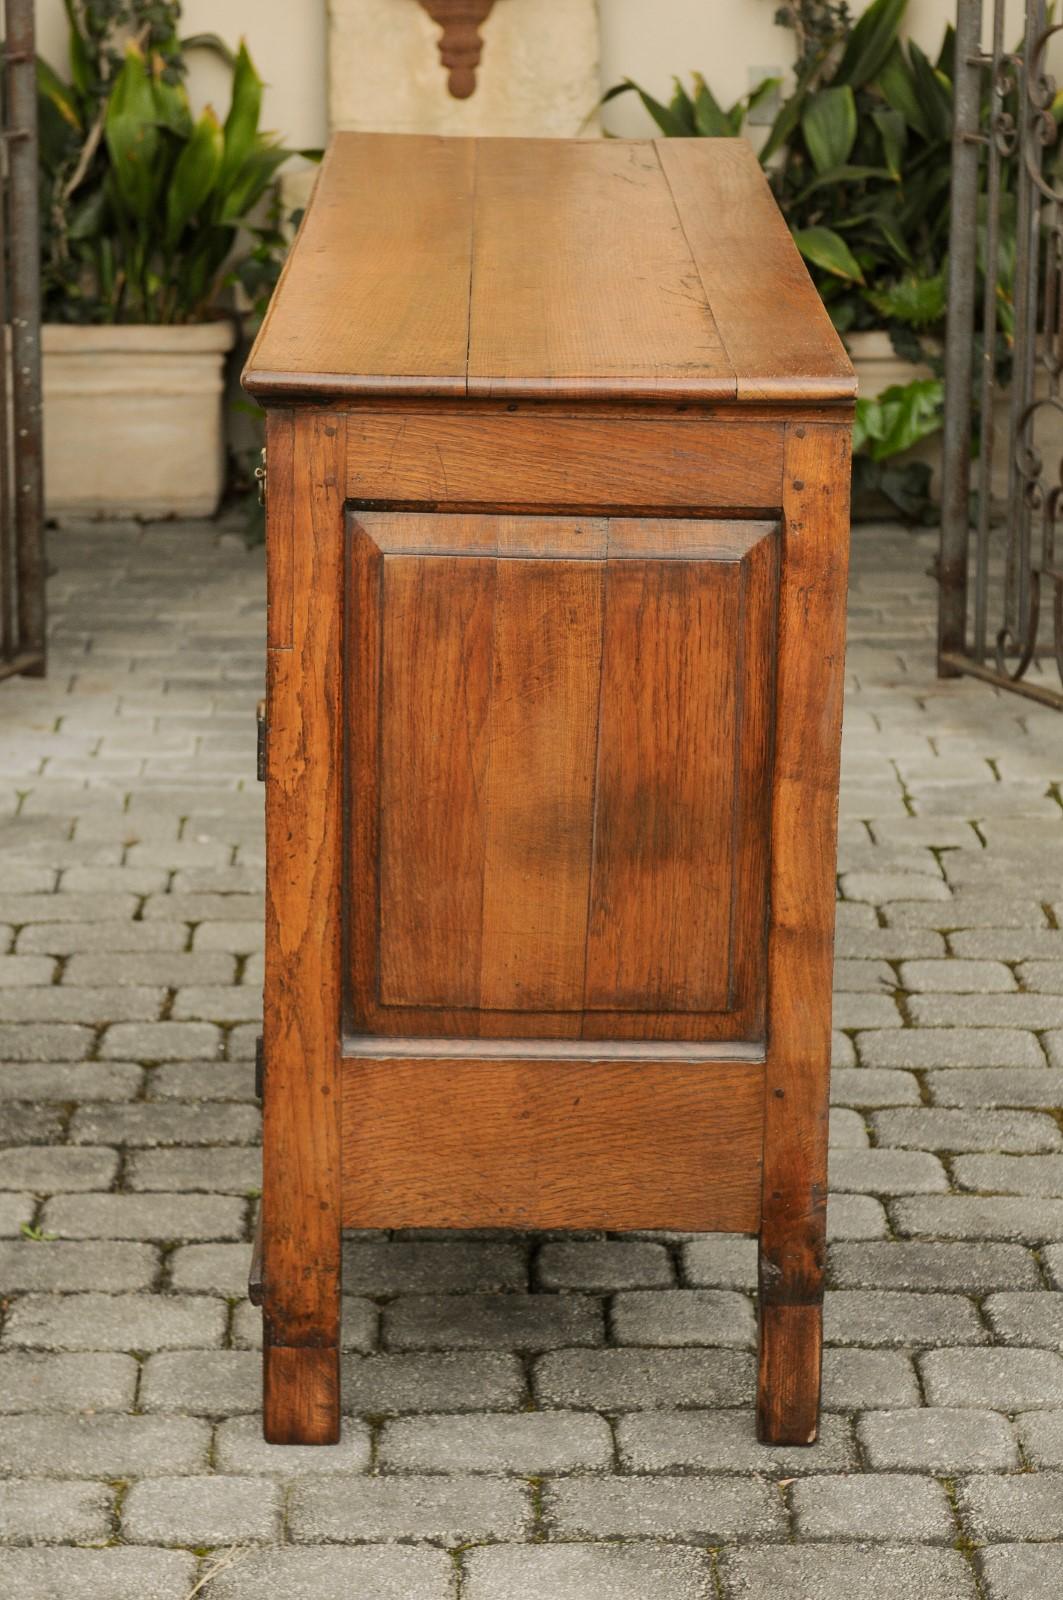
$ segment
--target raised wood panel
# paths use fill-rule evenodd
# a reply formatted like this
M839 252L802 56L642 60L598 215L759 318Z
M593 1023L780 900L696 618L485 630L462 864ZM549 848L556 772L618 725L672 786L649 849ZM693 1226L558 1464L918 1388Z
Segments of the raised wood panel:
M530 1061L347 1060L343 1062L344 1225L351 1227L665 1228L698 1231L753 1232L759 1224L764 1066L752 1063L705 1063Z
M594 754L599 705L605 565L601 560L515 559L497 561L489 764L486 782L480 1007L491 1010L576 1011L582 1009L595 773Z
M459 507L478 503L520 508L580 507L592 512L674 508L702 515L707 511L771 512L781 504L783 428L778 422L733 423L702 418L671 417L667 420L481 414L355 411L348 415L348 497L358 500Z
M731 928L738 694L732 647L738 632L742 576L738 561L714 567L699 560L637 559L612 562L603 655L598 775L585 989L588 1008L651 1011L726 1010L730 1002Z
M485 789L489 743L496 566L493 561L443 557L424 559L387 556L383 567L381 712L389 752L380 764L380 1000L384 1005L477 1006L480 1002L482 904L484 896L484 836L488 813Z
M349 801L348 1032L378 1035L666 1039L757 1038L764 1007L766 817L777 541L774 524L362 512L351 512L348 653Z

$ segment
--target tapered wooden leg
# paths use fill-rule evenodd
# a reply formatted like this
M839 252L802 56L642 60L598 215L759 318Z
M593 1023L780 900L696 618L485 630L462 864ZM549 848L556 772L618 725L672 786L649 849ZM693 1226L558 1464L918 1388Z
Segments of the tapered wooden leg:
M275 1444L324 1445L337 1443L340 1435L339 1351L335 1347L324 1349L273 1346L266 1343L263 1349L263 1432L267 1442Z
M815 1442L818 1432L821 1382L822 1328L822 1301L805 1305L776 1305L760 1303L757 1408L757 1436L763 1443L779 1445L807 1445Z
M343 502L345 422L329 413L274 411L267 420L267 534L266 913L263 1057L262 1299L264 1315L264 1434L270 1443L331 1444L339 1437L339 1379L341 1228L341 1003Z
M827 1178L827 1153L838 777L843 679L850 440L848 426L788 423L784 471L775 762L772 809L771 920L768 949L768 1035L759 1267L759 1360L757 1418L759 1438L770 1444L811 1444L816 1438L819 1413Z

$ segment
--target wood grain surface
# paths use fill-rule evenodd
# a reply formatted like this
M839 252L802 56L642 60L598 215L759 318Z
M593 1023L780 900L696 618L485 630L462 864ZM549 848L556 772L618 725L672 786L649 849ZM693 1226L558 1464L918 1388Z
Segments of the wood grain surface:
M708 141L713 145L711 182L706 182L706 164L698 149L705 141L694 139L664 139L657 142L657 153L680 214L703 289L714 314L719 334L735 373L737 400L807 400L811 393L850 404L855 396L855 381L848 357L767 184L767 180L750 145L742 138Z
M664 1228L753 1232L759 1223L764 1067L750 1063L691 1064L651 1062L371 1060L344 1060L344 1223L352 1227Z
M788 432L783 559L780 604L775 771L772 789L771 918L768 963L770 1010L766 1082L763 1211L760 1239L759 1300L761 1308L758 1426L762 1438L778 1443L810 1443L817 1432L827 1184L827 1153L838 779L844 660L850 434L848 428L792 425Z
M652 142L502 139L484 141L477 145L467 389L470 395L635 393L732 397L736 380L691 257L680 219Z
M430 395L464 393L468 322L474 141L431 136L338 135L329 146L299 232L266 315L245 373L245 386L266 396L276 385L258 369L272 367L285 374L284 386L295 395L301 390L296 375L335 374L337 395L350 388Z
M419 135L340 133L333 137L311 206L245 370L245 386L263 401L397 395L495 397L505 399L640 399L659 402L754 401L775 397L808 404L851 404L856 390L851 368L770 197L756 159L741 140L615 141L439 138Z
M468 418L450 408L434 412L412 411L354 412L348 416L348 495L355 500L466 507L579 509L590 515L611 511L683 510L691 514L777 511L782 499L783 425L761 421L738 427L731 422L699 418L648 419L480 413Z
M344 532L342 512L343 418L323 412L271 417L268 438L271 460L290 464L291 484L275 475L268 536L284 548L291 516L291 643L267 650L268 739L266 797L267 849L264 1038L263 1181L263 1285L266 1436L279 1442L295 1436L325 1442L338 1436L338 1401L315 1400L309 1411L302 1376L323 1371L339 1340L340 1202L339 1076L342 789L341 646Z
M349 941L347 1032L403 1036L755 1038L763 1024L766 829L777 532L774 523L502 516L359 511L350 512L351 614L348 632Z

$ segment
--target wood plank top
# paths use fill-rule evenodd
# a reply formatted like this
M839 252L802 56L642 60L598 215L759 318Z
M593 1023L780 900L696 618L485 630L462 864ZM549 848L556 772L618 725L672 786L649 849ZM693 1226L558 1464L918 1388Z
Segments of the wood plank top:
M310 205L244 374L245 387L261 401L380 396L505 399L838 404L850 406L856 379L750 147L740 138L645 141L486 139L351 133L334 136Z

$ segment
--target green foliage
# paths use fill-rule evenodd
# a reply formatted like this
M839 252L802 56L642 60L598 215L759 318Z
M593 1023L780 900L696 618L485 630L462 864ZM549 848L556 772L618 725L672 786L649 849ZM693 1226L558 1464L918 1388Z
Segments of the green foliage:
M40 1226L36 1226L24 1221L20 1226L20 1235L29 1242L42 1243L53 1242L58 1238L57 1234L44 1231Z
M170 323L199 321L210 314L225 283L238 281L265 291L275 278L284 244L274 205L262 226L249 226L249 220L274 193L276 172L290 153L259 129L262 84L244 43L234 53L212 34L179 41L180 5L174 0L64 0L68 23L68 78L39 60L38 83L43 230L42 273L44 316L52 321ZM206 47L221 55L232 71L231 101L223 126L210 106L194 119L184 84L186 51Z
M674 80L674 93L668 106L664 105L630 79L624 79L605 93L600 101L603 105L627 93L634 92L660 131L668 137L737 137L742 133L750 110L772 95L778 87L780 79L766 78L751 92L726 109L716 100L701 74L695 72L692 76L693 93L688 92L677 76Z
M932 377L889 387L874 399L857 400L853 444L855 452L865 447L871 459L880 462L907 451L921 440L939 430L943 421L944 386L940 378Z
M937 370L945 325L954 34L949 28L933 63L915 42L899 37L908 0L874 0L855 23L846 0L795 0L778 8L775 20L794 31L797 49L794 88L781 104L760 153L769 181L828 311L840 333L886 330L899 354ZM887 495L910 515L925 509L929 475L889 463L943 425L942 384L937 375L858 403L855 442L861 462L855 482ZM998 323L1003 335L993 356L1003 376L1013 321L1015 206L1005 162L996 281ZM701 125L678 98L661 108L629 80L606 97L634 89L667 136L717 136L740 131L757 90L722 116L727 126ZM979 218L979 272L986 272L984 206ZM1063 122L1063 94L1052 111Z

